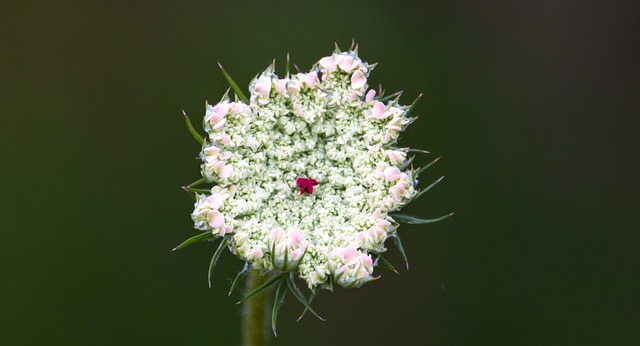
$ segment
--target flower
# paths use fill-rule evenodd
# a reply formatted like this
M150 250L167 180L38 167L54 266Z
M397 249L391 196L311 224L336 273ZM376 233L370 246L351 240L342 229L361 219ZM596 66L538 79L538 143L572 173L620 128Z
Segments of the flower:
M269 233L269 242L271 251L271 260L274 267L280 271L287 272L296 269L305 252L307 245L305 237L297 228L290 228L286 233L281 227L276 227Z
M385 242L391 237L397 237L398 222L408 218L394 213L417 197L417 175L422 171L414 171L407 156L409 149L395 146L399 136L414 119L409 117L412 107L400 105L397 99L384 98L366 85L373 66L361 60L355 50L335 53L320 59L309 72L277 77L273 64L250 83L248 99L231 83L238 96L235 101L225 98L215 105L206 105L204 128L207 132L200 155L202 161L201 170L204 181L216 184L209 190L195 190L196 200L192 217L195 228L223 238L231 252L258 270L294 274L305 280L309 288L328 287L335 283L347 288L360 286L375 279L374 268L386 250Z

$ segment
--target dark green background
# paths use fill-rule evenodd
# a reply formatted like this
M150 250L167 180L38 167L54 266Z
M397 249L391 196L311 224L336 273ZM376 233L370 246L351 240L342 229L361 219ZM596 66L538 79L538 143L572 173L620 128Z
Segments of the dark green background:
M326 323L309 316L296 324L301 305L289 299L280 314L278 345L640 345L638 182L639 5L632 1L540 1L426 2L338 1L298 2L203 1L168 5L151 2L26 2L3 3L0 18L0 157L2 164L0 198L0 340L4 344L112 345L116 344L235 345L240 341L238 296L227 297L228 281L243 264L231 256L223 256L211 290L206 287L206 271L214 246L202 243L174 254L168 250L191 234L191 199L178 187L198 178L197 147L182 124L182 108L198 120L204 114L204 100L217 101L228 86L215 65L220 60L243 87L276 57L282 69L287 51L303 70L332 51L334 41L346 48L355 37L363 60L380 63L369 80L390 90L405 90L404 102L409 104L420 91L426 93L416 112L422 117L405 134L403 145L425 148L444 159L424 177L429 181L446 174L446 180L409 211L428 218L455 211L455 217L439 224L400 229L412 268L397 275L385 271L382 279L358 289L321 294L316 303ZM391 250L390 258L401 267L397 251Z

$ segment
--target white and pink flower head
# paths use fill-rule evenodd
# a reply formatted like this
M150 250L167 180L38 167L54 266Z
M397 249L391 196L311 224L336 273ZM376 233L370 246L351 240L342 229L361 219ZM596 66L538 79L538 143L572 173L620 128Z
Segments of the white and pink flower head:
M227 249L254 269L289 286L297 276L311 289L328 288L335 284L348 288L358 287L373 280L376 263L382 263L390 238L397 237L398 222L426 223L398 213L407 204L417 199L417 177L422 171L413 169L414 157L420 164L421 157L407 154L423 151L398 146L398 139L411 121L412 106L402 106L396 93L385 97L382 88L377 92L366 85L373 67L359 57L355 48L347 52L337 51L320 59L308 72L288 73L279 77L273 64L250 82L247 95L226 75L236 95L225 95L219 103L207 106L203 121L206 136L191 132L200 143L201 179L185 187L196 199L191 217L197 230L205 232L195 238L221 242L216 254Z

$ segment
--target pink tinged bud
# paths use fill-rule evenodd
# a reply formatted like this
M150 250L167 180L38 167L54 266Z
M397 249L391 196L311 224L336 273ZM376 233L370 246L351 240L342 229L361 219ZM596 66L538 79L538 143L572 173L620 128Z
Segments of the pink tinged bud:
M390 123L384 127L391 131L399 131L401 130L401 126L400 125L392 124L394 123Z
M266 76L261 76L257 81L255 85L255 91L263 98L268 98L271 89L271 85L272 83L271 78Z
M219 174L224 168L226 163L219 161L212 166L212 170L217 173Z
M246 243L249 238L247 233L237 233L234 235L234 239L237 247L241 247L242 246Z
M336 70L336 65L335 57L332 55L333 56L321 58L319 62L320 66L328 72L332 72Z
M232 232L234 228L232 225L225 225L223 228L224 234L228 234Z
M284 230L282 228L278 227L276 228L274 228L270 233L269 238L272 243L272 244L281 243L285 236Z
M230 143L231 139L229 135L223 135L221 139L220 138L220 142L224 145L228 145Z
M401 114L394 114L391 112L389 112L389 114L393 114L393 118L389 121L389 124L397 125L401 125L403 123L403 119Z
M372 110L372 117L376 119L382 119L388 116L385 111L386 111L386 107L383 102L376 101L378 102L375 102L373 107Z
M387 154L391 162L397 165L401 164L405 159L407 154L401 151L389 150L388 149Z
M209 146L204 148L204 155L207 162L210 162L217 158L218 155L220 151L220 149L216 147L212 146Z
M351 246L344 248L344 250L342 255L344 263L347 265L353 264L351 262L358 258L358 252L356 248Z
M295 249L290 255L290 261L299 261L304 253L303 249L297 248L299 249Z
M208 213L208 217L210 218L209 222L209 226L212 228L219 228L223 226L224 224L225 219L223 214L222 214L217 210L213 210Z
M379 208L377 208L372 215L373 220L374 219L378 219L380 217L381 213L381 209Z
M381 219L382 220L378 220L378 223L377 221L376 226L382 229L386 229L387 227L391 225L391 223L389 221Z
M347 265L343 265L339 268L338 272L341 273L343 273L349 270L349 267Z
M225 165L221 172L220 173L220 177L224 179L228 178L232 176L234 171L233 166L229 165Z
M227 115L229 111L230 107L228 102L227 101L223 101L225 102L222 102L213 107L213 112L214 112L220 116L223 117Z
M273 83L275 83L275 88L277 92L282 93L286 90L286 86L289 79L285 78L287 79L283 79L277 80Z
M339 63L339 68L348 73L352 71L357 65L357 61L354 61L353 57L349 56L342 56L342 58Z
M215 130L222 128L226 121L226 120L227 119L217 115L215 115L211 117L211 123L213 124L212 129Z
M231 103L230 104L230 113L241 113L241 103L233 102Z
M216 210L221 208L222 205L224 200L222 195L217 193L208 197L207 200L208 203L211 208Z
M303 242L304 241L304 237L300 231L296 229L293 229L288 232L288 236L291 241L292 245L296 246L300 246Z
M232 152L228 151L227 151L223 153L219 156L221 160L227 160L232 156Z
M253 261L259 260L263 258L264 256L264 254L261 248L257 247L253 249L249 255L249 258Z
M390 192L392 196L392 198L396 201L401 201L406 191L406 189L401 184L397 184L390 188Z
M304 79L303 80L306 85L310 88L312 89L315 88L318 78L317 72L313 71L305 75Z
M299 93L301 88L299 83L298 83L294 81L288 84L288 88L289 92L294 93Z
M351 83L353 88L358 89L364 86L367 80L366 75L360 70L356 70L351 77Z
M376 91L373 89L372 89L368 91L365 97L365 102L367 103L371 103L373 100L376 94Z
M368 272L369 272L370 269L372 269L373 261L370 255L363 253L362 253L360 257L364 266L366 267Z
M251 111L250 107L243 103L237 102L234 102L230 103L230 113L239 114L244 115L242 116L247 116L251 115Z
M389 181L394 181L400 178L402 174L402 172L396 167L389 167L385 169L384 174L385 178Z

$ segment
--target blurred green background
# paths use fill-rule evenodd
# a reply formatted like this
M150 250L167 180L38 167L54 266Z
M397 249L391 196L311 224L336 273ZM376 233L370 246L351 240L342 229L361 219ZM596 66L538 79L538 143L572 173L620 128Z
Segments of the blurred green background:
M174 254L169 249L193 233L190 217L192 202L179 186L198 179L197 146L183 125L182 108L198 121L204 113L204 101L216 102L228 87L216 64L219 60L243 87L275 57L283 68L287 51L303 70L333 50L334 41L346 49L354 38L365 61L380 63L369 79L372 85L382 84L388 91L403 90L405 104L424 91L417 113L422 117L406 132L402 145L424 148L443 158L425 177L424 184L445 174L446 179L409 212L431 218L455 210L456 216L440 224L400 227L412 268L397 275L384 271L382 279L361 288L322 294L316 304L326 323L309 316L296 324L301 305L289 298L281 311L278 336L271 345L640 345L640 258L638 210L639 8L634 1L546 1L422 2L362 1L358 2L202 1L169 4L150 1L74 2L25 1L3 4L0 19L1 180L0 335L3 344L99 345L136 344L235 345L240 342L238 296L227 297L230 280L243 264L231 256L222 257L211 289L207 289L206 272L214 245L201 243ZM389 258L401 267L400 255L393 248Z

